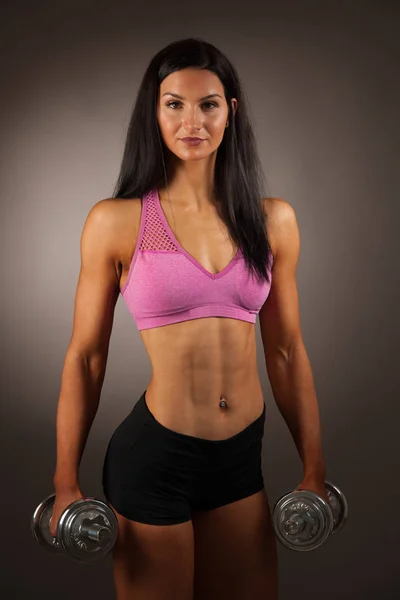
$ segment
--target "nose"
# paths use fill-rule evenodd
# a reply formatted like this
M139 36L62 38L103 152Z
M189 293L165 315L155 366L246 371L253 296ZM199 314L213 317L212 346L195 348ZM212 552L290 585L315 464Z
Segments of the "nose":
M182 124L184 128L187 132L195 131L199 131L201 129L202 125L202 119L201 115L199 116L195 109L192 112L183 117L182 122Z

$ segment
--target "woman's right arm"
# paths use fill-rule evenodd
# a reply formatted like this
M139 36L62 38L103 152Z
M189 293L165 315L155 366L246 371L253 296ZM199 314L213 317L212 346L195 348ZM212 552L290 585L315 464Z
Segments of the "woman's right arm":
M88 215L82 232L80 248L81 256L81 266L75 300L72 336L66 354L62 374L56 421L57 449L56 467L53 480L56 496L68 496L80 491L79 476L79 467L90 429L98 408L105 372L115 307L119 294L119 285L117 267L117 227L118 223L116 205L117 199L104 199L94 205Z

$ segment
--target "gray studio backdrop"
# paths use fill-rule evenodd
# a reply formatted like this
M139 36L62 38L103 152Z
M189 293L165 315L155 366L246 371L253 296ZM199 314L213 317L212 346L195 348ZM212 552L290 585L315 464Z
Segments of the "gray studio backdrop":
M1 475L2 525L1 596L7 599L95 598L101 600L114 598L111 557L90 566L50 555L30 538L30 518L35 507L51 491L55 460L55 419L63 362L72 329L73 306L80 264L79 243L84 221L93 204L111 194L118 173L128 120L140 80L152 55L169 42L189 35L202 37L226 52L238 69L248 95L270 194L286 199L295 209L300 227L301 251L297 275L303 336L312 366L320 408L328 478L342 488L349 502L349 518L343 530L314 552L297 554L279 545L281 599L384 600L400 597L398 538L399 465L398 424L400 413L398 386L399 307L398 196L399 133L398 124L399 91L395 77L399 62L395 3L383 2L247 2L236 7L231 3L169 4L77 1L5 3L1 9L1 229ZM120 296L117 306L100 408L91 431L81 467L82 488L85 494L102 498L101 467L109 437L147 387L152 369L136 326ZM270 503L299 484L302 470L295 446L275 404L267 376L258 319L256 323L259 373L268 407L263 452L263 469Z

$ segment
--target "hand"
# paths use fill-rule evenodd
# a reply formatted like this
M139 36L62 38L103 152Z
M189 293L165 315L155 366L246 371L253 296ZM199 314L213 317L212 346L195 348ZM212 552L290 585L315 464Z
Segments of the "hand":
M52 515L49 521L49 530L51 536L56 537L57 530L57 526L60 518L64 510L73 502L77 500L85 498L79 487L68 489L56 489L56 495L53 507Z
M296 490L304 490L302 489L308 490L314 492L324 499L330 507L329 498L326 489L325 483L325 479L323 477L307 476L309 477L304 477L303 481L297 486Z

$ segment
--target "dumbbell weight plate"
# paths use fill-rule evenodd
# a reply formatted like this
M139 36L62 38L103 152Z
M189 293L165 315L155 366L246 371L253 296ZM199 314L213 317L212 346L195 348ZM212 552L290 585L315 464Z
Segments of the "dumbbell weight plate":
M35 510L31 522L31 529L33 537L37 541L48 550L57 554L63 554L63 550L57 539L50 534L50 520L52 515L55 498L55 494L51 494L40 503Z
M332 531L334 524L333 516L330 507L326 501L311 491L305 490L296 490L286 494L276 502L273 512L273 523L275 532L280 542L290 549L298 551L311 551L323 544Z
M325 484L330 506L332 511L334 522L332 534L336 533L344 524L347 519L348 515L348 506L346 498L341 490L330 482L326 481L325 480Z
M103 502L94 498L79 499L68 506L63 512L58 522L56 537L51 536L49 529L51 516L56 495L52 494L45 499L35 510L31 523L33 537L47 549L63 555L65 551L78 561L85 562L91 562L108 554L114 545L118 534L118 522L114 511Z
M90 562L107 555L115 544L118 533L118 522L114 511L103 502L94 498L85 498L76 501L66 508L60 517L57 529L57 537L65 550L76 559L83 562Z

